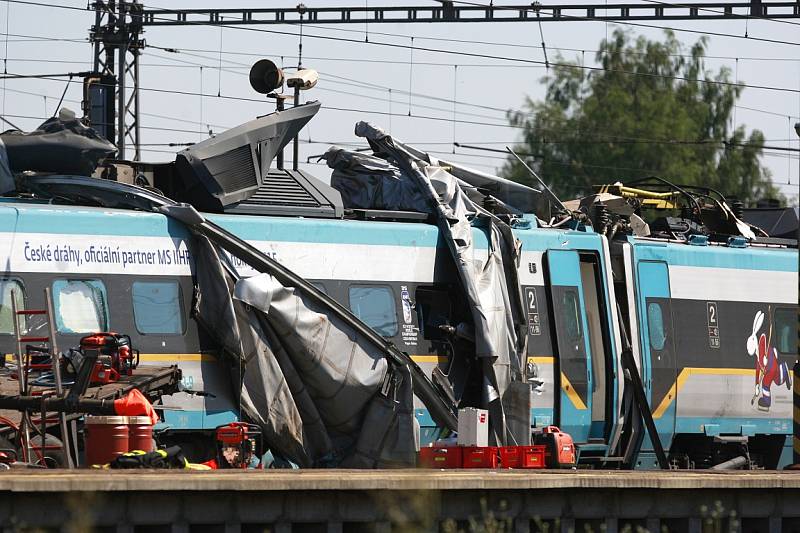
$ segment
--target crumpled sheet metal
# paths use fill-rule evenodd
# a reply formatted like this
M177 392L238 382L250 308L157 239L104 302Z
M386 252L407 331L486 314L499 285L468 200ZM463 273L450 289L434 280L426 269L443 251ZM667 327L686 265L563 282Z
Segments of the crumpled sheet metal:
M210 334L220 342L231 359L234 387L240 389L241 409L247 418L262 427L266 441L275 453L304 467L331 466L358 468L413 465L418 444L418 429L413 415L411 378L403 369L391 367L379 348L361 338L340 319L322 314L294 288L284 286L267 274L237 280L223 265L223 259L215 247L203 237L197 237L199 295L196 316Z
M508 226L474 202L465 191L458 180L433 158L426 154L426 160L418 158L392 139L385 131L366 122L357 122L355 129L356 135L366 138L377 157L391 164L409 183L413 183L425 199L425 205L414 210L435 214L441 233L450 251L472 314L475 344L474 356L483 362L482 405L490 410L490 421L496 443L530 443L530 404L520 400L519 390L530 386L523 382L522 363L526 347L525 321L522 309L522 297L516 270L519 258L519 245ZM477 259L472 237L473 227L481 227L489 240L488 255ZM515 423L513 429L507 426L503 400L507 394L515 394L515 401L508 403L518 411L512 415L515 420L528 420L528 425Z

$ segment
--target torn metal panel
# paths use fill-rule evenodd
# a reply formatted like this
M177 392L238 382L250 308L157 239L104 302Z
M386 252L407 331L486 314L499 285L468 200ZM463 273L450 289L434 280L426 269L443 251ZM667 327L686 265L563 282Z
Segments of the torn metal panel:
M428 211L436 215L437 224L452 256L472 317L472 323L465 329L471 329L474 340L474 355L480 362L482 381L481 407L489 409L494 441L498 443L526 443L530 442L529 403L526 409L520 401L504 401L511 390L511 383L520 382L525 388L530 386L523 382L522 364L526 343L526 324L522 311L522 297L516 270L518 265L519 249L508 225L475 203L460 186L458 179L427 154L425 161L407 151L382 130L365 122L358 122L355 129L356 135L366 138L376 155L397 166L397 170L415 183L420 191L426 198ZM486 233L489 243L486 258L478 258L472 239L473 227L479 227ZM517 424L507 425L506 411L509 406L515 409L514 415L515 420L528 420L527 426ZM467 354L457 353L456 365L468 365Z
M365 341L339 317L319 312L319 306L303 297L300 291L283 285L267 273L236 280L231 291L234 275L220 267L222 262L214 247L203 237L198 237L198 247L202 252L197 268L199 293L198 318L214 336L224 343L226 353L233 356L232 372L239 375L242 411L265 429L265 437L274 452L302 466L327 466L374 467L380 464L414 465L416 444L411 405L412 394L410 373L395 373L379 347Z
M263 426L265 436L278 453L302 465L364 467L412 465L419 437L412 410L412 395L416 394L440 426L455 429L454 405L441 395L412 359L377 334L345 308L276 261L205 218L190 206L181 206L153 192L123 184L89 178L55 176L31 177L27 187L42 197L57 195L64 201L162 212L187 226L196 237L198 291L193 315L221 345L231 361L232 377L241 394L242 412ZM226 268L217 246L259 271L270 274L239 282L233 269Z
M492 175L440 158L433 158L428 154L411 146L395 140L395 144L416 158L426 162L447 168L448 172L459 180L480 191L484 195L490 195L499 201L509 206L519 213L538 213L546 207L546 202L540 191L516 182ZM463 187L466 191L469 187Z

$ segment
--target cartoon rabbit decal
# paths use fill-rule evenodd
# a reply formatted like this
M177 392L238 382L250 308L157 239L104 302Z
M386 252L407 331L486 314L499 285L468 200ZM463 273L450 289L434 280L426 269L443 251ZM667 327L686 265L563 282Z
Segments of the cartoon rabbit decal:
M757 401L757 408L762 411L769 411L771 404L771 388L772 384L781 385L785 384L787 389L791 390L791 375L786 362L779 361L777 349L771 345L772 326L770 322L769 339L765 333L758 334L763 324L765 317L764 311L759 310L754 317L752 333L747 340L747 350L748 354L755 357L755 393L751 401L751 406Z

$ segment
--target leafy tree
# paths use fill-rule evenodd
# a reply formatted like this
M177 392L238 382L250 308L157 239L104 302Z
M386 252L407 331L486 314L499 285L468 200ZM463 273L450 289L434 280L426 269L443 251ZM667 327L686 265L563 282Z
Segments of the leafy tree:
M561 198L572 198L591 193L593 185L655 175L677 183L707 186L748 203L766 197L781 198L771 182L769 170L760 163L764 141L763 133L755 129L748 137L744 126L732 127L732 112L743 87L732 83L730 70L723 67L715 74L705 69L706 38L698 40L687 54L672 32L667 32L664 42L652 41L640 36L633 41L628 31L616 30L612 38L601 43L596 59L602 68L586 69L560 59L543 80L547 85L546 98L540 103L527 98L523 111L508 112L511 124L522 128L523 139L517 148ZM503 175L518 182L533 184L532 178L515 159L509 157L503 168ZM698 78L725 83L701 83Z

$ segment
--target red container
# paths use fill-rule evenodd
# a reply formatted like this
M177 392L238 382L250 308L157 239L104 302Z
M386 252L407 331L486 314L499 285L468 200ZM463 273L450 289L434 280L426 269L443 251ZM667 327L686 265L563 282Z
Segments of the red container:
M126 418L129 426L129 434L128 451L139 450L149 452L154 450L153 427L150 417L146 416L132 416Z
M515 446L499 447L500 461L501 468L515 468L520 469L541 468L545 468L545 458L546 446L542 445L536 445L532 446Z
M533 469L540 468L545 468L545 464L546 446L542 445L535 445L533 446L521 446L521 461L522 463L521 468Z
M418 466L422 468L432 468L455 469L461 468L462 460L462 447L422 447L419 452Z
M87 465L104 464L111 462L118 456L129 451L129 429L127 417L121 416L87 416L85 422L85 449Z
M488 447L463 447L462 454L462 468L498 468L498 448L493 445Z
M521 446L504 446L498 448L499 453L500 465L501 468L521 468L522 461Z

